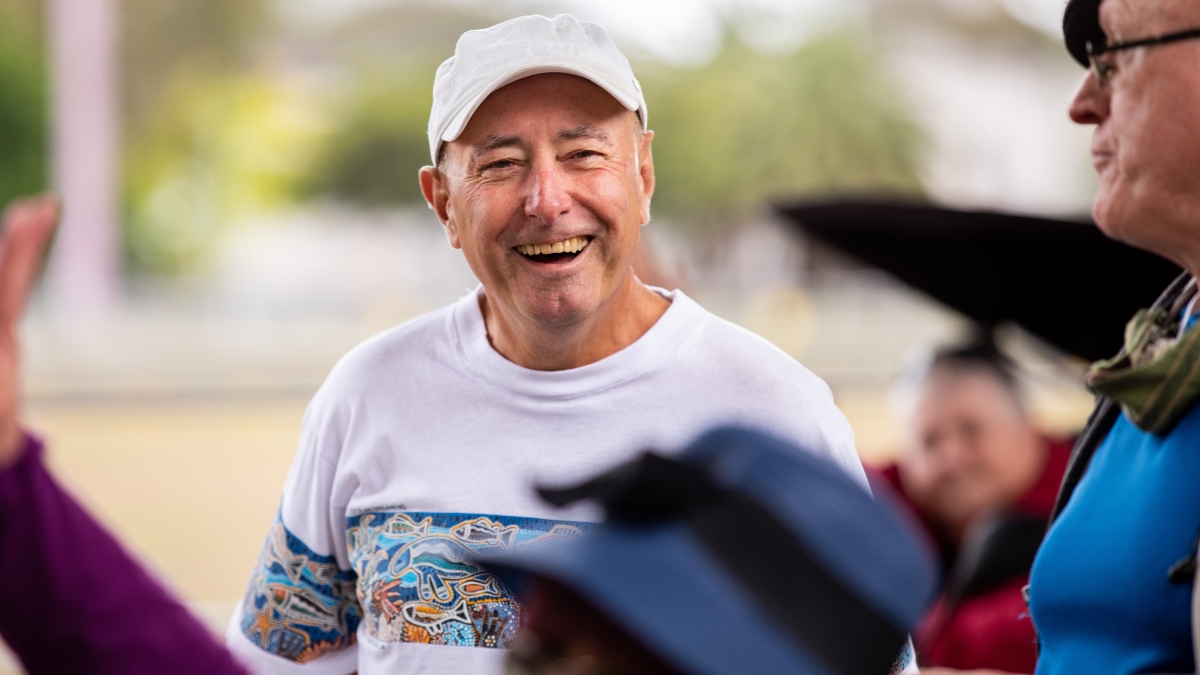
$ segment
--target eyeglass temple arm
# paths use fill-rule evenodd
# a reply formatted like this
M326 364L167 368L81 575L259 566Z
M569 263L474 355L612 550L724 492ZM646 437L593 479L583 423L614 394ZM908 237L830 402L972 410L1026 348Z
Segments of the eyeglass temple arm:
M1200 27L1180 32L1163 35L1127 42L1108 45L1095 46L1091 41L1085 43L1088 55L1095 56L1109 52L1124 50L1143 46L1167 43L1200 37Z

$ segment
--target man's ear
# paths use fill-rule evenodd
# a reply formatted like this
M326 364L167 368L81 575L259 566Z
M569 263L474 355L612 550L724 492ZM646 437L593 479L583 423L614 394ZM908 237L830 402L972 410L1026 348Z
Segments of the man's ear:
M652 152L652 143L654 136L654 131L646 130L642 136L639 143L638 159L639 163L638 170L640 179L642 184L643 202L641 217L643 226L650 221L650 209L651 199L655 191L656 183Z
M445 230L450 245L455 248L460 248L460 244L456 225L449 202L449 191L445 181L445 175L435 166L425 166L420 169L419 176L419 181L422 193L429 207L434 211Z

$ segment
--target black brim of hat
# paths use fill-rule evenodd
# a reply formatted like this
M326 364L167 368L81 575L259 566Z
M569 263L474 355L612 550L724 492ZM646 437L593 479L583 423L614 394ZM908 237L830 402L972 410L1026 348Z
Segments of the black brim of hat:
M1087 45L1088 41L1098 46L1105 45L1107 39L1099 21L1099 8L1102 0L1069 0L1064 13L1063 24L1064 37L1067 49L1073 58L1086 68L1089 64Z
M698 675L833 675L828 668L769 619L736 580L707 552L703 544L683 525L669 523L647 527L606 527L580 539L484 557L478 561L518 595L529 574L552 579L579 593L650 650L685 674ZM779 583L787 583L786 571L781 570Z

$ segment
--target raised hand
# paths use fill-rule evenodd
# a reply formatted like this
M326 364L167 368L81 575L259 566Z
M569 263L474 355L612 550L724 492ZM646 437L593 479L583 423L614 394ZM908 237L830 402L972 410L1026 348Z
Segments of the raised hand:
M50 194L13 201L5 210L0 220L2 232L0 243L0 468L6 467L17 460L21 447L21 434L19 425L20 403L19 374L20 368L17 328L20 317L42 261L44 252L59 218L60 210L58 199Z

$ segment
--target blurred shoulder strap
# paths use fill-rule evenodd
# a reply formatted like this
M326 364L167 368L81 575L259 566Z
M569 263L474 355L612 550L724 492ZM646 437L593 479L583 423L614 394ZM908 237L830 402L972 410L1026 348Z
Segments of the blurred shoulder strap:
M1079 436L1071 453L1050 520L1052 524L1065 508L1075 489L1085 473L1095 452L1106 437L1121 413L1120 407L1116 402L1105 397L1098 397L1096 406ZM1169 308L1185 289L1192 276L1185 271L1169 285L1152 305L1151 309Z
M1070 455L1067 466L1054 506L1050 519L1051 524L1056 520L1063 510L1086 471L1095 452L1115 423L1120 413L1120 406L1114 401L1104 397L1097 397L1097 404L1075 444Z

